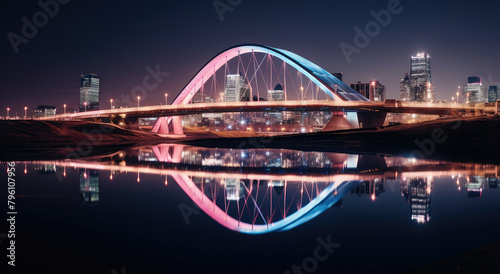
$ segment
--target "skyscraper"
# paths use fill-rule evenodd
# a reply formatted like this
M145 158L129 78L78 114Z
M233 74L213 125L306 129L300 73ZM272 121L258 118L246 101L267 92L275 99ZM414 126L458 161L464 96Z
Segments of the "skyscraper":
M365 97L369 99L371 101L385 101L386 97L386 89L384 85L380 84L380 82L378 81L372 81L368 83L361 83L359 80L357 84L351 84L351 88L355 90Z
M99 78L96 74L90 73L82 73L81 76L80 99L80 112L87 110L99 110Z
M468 104L469 103L483 103L488 102L488 95L486 91L486 87L483 85L480 77L468 77L468 82L464 89L464 95L466 96Z
M245 83L244 79L241 75L237 74L233 74L231 75L227 75L226 80L225 93L225 102L231 102L250 101L251 95L251 87Z
M406 73L404 78L401 80L400 85L400 97L401 101L410 101L410 82L409 75L410 74Z
M423 53L418 53L417 55L411 57L410 70L410 101L426 102L430 102L434 101L435 95L431 85L432 81L431 76L431 59L429 54Z
M500 87L498 86L489 86L488 93L488 101L489 103L493 103L500 99Z

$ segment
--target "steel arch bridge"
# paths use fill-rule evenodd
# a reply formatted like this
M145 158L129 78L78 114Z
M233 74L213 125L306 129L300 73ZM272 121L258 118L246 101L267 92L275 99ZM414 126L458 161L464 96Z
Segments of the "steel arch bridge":
M224 66L227 66L227 62L244 54L263 53L278 58L284 62L283 70L287 70L285 64L289 65L310 79L321 90L335 101L370 101L360 94L319 66L308 60L292 52L263 45L253 44L245 44L232 47L225 50L218 54L207 63L191 80L175 98L172 105L176 105L189 104L195 95L216 72ZM179 117L160 117L153 128L153 132L167 134L172 132L175 134L182 134L182 129L181 122Z
M251 53L262 53L271 55L280 59L294 68L310 79L322 90L334 100L347 101L370 101L322 68L310 61L292 52L267 46L255 44L244 44L232 47L223 51L210 60L192 79L184 88L181 93L177 96L172 105L184 104L188 104L197 91L205 84L214 73L232 59L244 54Z

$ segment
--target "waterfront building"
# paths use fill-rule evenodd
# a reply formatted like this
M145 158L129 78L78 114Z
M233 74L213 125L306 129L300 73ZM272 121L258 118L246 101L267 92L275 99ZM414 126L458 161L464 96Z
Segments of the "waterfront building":
M386 97L386 89L384 85L383 85L378 81L372 81L368 83L362 83L359 81L355 84L350 84L351 88L355 90L365 97L369 99L371 101L385 101Z
M482 81L480 77L468 77L468 81L466 86L464 88L464 94L468 103L483 103L488 102L488 96L486 91L486 87L482 84Z
M500 99L500 86L489 86L488 91L488 101L489 103L493 103Z
M285 100L284 91L281 85L282 84L277 84L275 88L273 90L269 90L268 93L268 101L283 101Z
M86 110L99 110L99 85L100 80L97 74L91 73L81 73L80 100L80 105L79 103L80 112L84 112Z
M411 57L410 68L410 73L409 77L410 83L410 101L425 102L433 102L434 98L435 98L434 91L432 88L431 67L431 59L428 53L418 53L417 55Z
M39 105L35 111L34 112L35 117L40 118L38 117L43 117L52 116L56 115L56 107L54 106L43 105Z
M244 77L238 74L231 74L226 76L226 83L225 90L224 94L225 102L235 102L250 101L251 95L251 87L245 83Z
M410 82L409 75L410 74L406 73L404 78L400 81L400 100L403 101L410 101Z

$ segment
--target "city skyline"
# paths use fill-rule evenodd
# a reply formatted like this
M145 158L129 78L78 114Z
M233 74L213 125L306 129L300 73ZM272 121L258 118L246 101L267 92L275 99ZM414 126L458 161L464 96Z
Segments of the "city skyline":
M76 108L78 103L73 93L78 87L78 73L85 71L93 72L107 80L101 85L102 102L130 95L134 87L142 85L142 79L151 71L170 72L169 76L164 79L141 100L142 105L153 105L165 101L164 93L176 94L214 53L233 45L250 42L285 48L303 56L329 71L343 72L344 82L350 84L362 79L366 81L378 80L387 86L387 99L398 99L401 75L408 71L408 58L421 51L429 52L433 59L433 82L437 99L451 100L459 86L465 86L468 76L481 76L486 86L498 85L500 74L494 56L498 54L498 50L491 41L500 40L495 28L492 10L482 8L491 5L492 1L481 1L470 7L427 1L411 2L401 1L403 9L401 14L393 14L391 21L359 54L353 54L351 63L347 63L338 45L344 41L351 44L356 33L352 28L361 27L374 19L370 11L378 12L385 9L389 1L363 1L363 5L348 3L336 3L338 9L347 10L346 14L339 14L336 21L327 16L332 4L326 1L307 6L298 1L293 1L284 6L279 3L266 3L269 9L262 12L272 14L278 7L286 14L279 23L265 19L250 26L247 22L249 14L255 14L261 5L257 3L242 2L231 12L226 12L222 22L210 2L193 8L186 3L164 4L154 4L141 6L151 17L132 16L129 22L124 17L135 14L135 7L127 3L117 7L112 3L100 3L101 9L91 9L98 14L95 21L84 27L76 23L80 17L90 13L90 8L78 3L71 3L59 6L59 13L47 23L29 43L20 45L18 54L14 52L7 38L2 44L4 64L2 78L5 96L1 107L20 113L27 104L32 111L39 104L55 105L60 109L63 103ZM27 4L13 7L6 24L2 28L6 34L11 32L19 34L23 25L22 17L30 18L40 8L37 4ZM468 31L489 38L488 43L473 43L462 39ZM177 45L175 39L203 39L212 43L207 44ZM91 28L94 36L85 43L77 38L80 30ZM450 29L430 28L444 18L452 23ZM474 22L462 22L460 15L482 13ZM424 9L429 20L417 26L413 21ZM191 36L192 31L197 26L212 31L199 37ZM105 20L106 8L116 7L119 15L109 15L113 20ZM330 33L328 38L317 40L324 33ZM294 20L294 16L300 14L305 20ZM25 98L25 102L15 99L17 94ZM279 24L287 24L289 28L282 28ZM144 39L129 39L138 35ZM302 39L296 39L294 34L299 34ZM319 20L322 24L316 24L313 20ZM120 31L126 27L128 32Z

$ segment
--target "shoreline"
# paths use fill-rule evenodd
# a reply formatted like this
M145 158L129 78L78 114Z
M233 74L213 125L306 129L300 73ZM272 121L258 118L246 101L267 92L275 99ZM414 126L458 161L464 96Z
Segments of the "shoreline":
M500 116L480 116L463 118L445 118L414 124L407 124L376 128L282 135L267 135L262 133L236 132L193 131L187 130L184 139L172 139L143 131L123 129L115 125L95 122L77 121L52 121L14 120L0 121L0 130L2 134L0 141L0 160L27 158L59 159L67 157L72 150L84 151L78 156L87 157L114 152L134 146L144 146L162 143L176 143L211 148L255 149L260 148L289 149L309 151L367 154L386 154L426 159L468 162L472 161L494 163L500 162L496 155L500 155Z

